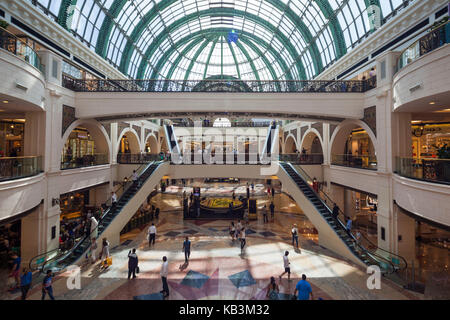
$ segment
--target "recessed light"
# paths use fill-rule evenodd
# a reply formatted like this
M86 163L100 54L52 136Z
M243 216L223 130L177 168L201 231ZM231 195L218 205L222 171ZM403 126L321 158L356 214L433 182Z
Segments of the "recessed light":
M428 104L433 105L436 103L433 101Z
M8 102L10 101L6 100L1 101L5 104L10 103Z

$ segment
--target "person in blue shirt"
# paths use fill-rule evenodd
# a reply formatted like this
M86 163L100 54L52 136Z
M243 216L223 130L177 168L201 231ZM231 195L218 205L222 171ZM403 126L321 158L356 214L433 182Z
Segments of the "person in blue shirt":
M22 270L22 274L20 278L21 282L21 291L22 293L21 300L26 300L26 297L31 285L32 279L32 272L27 270L27 269L25 266Z
M297 295L298 300L309 300L309 296L311 296L311 300L313 300L313 295L311 286L306 280L306 275L302 273L302 280L299 281L296 286L294 293L294 295Z
M13 253L12 257L13 261L13 265L11 271L10 276L14 278L16 283L16 288L18 288L20 284L19 280L20 268L21 262L21 258L17 253Z
M189 259L190 255L191 241L190 241L187 236L186 239L183 243L183 250L185 254L185 262L187 263Z
M41 300L44 300L47 293L48 293L51 299L51 300L55 300L53 295L52 282L53 275L51 270L48 270L46 275L43 281L42 290L42 296Z

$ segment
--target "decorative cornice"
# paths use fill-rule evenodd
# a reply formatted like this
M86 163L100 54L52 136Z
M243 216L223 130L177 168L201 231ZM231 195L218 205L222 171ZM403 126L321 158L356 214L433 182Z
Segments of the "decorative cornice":
M6 12L35 30L47 38L51 40L72 54L100 72L109 78L116 79L127 79L127 77L101 57L91 50L79 40L61 26L47 17L47 16L30 3L23 0L2 0L0 3L0 7L4 9Z
M379 29L367 37L364 41L341 58L331 66L325 70L318 76L316 78L317 80L326 79L334 79L340 74L360 61L368 57L375 51L406 30L407 30L431 15L441 7L445 6L449 2L446 0L431 0L423 1L414 1L405 9L399 12L397 16L391 19Z

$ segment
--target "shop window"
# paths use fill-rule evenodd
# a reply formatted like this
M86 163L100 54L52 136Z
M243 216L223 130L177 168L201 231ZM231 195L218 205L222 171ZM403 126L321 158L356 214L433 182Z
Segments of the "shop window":
M8 121L0 121L0 157L14 157L23 156L24 134L24 122Z
M419 159L434 158L438 158L438 148L439 148L445 145L450 146L450 123L416 123L412 125L412 154L413 158Z

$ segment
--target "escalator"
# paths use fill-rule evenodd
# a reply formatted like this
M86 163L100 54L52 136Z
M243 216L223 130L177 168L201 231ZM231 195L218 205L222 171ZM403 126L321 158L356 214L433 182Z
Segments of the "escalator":
M168 147L171 157L171 162L175 163L176 164L181 164L182 158L181 152L179 146L174 130L173 125L169 125L165 124L164 126L164 130Z
M281 170L278 175L283 185L289 190L294 199L302 208L309 219L314 225L319 233L319 244L362 266L378 265L383 274L392 274L407 267L406 262L404 258L377 247L366 238L357 240L353 234L347 231L346 227L340 216L336 219L332 216L332 210L327 204L331 204L334 202L325 194L323 194L324 199L311 188L307 181L312 180L300 167L294 168L292 164L287 162L280 162Z
M135 213L147 197L149 192L158 184L166 172L168 163L158 161L141 165L136 171L139 178L137 184L130 181L123 187L124 191L119 198L115 207L110 206L103 214L100 218L97 228L98 234L97 241L98 247L97 252L101 253L101 238L108 238L111 248L120 243L120 232ZM63 270L70 265L76 264L88 251L91 244L91 239L90 234L80 239L71 249L63 252L59 251L57 255L53 249L50 253L45 253L33 258L30 262L30 270L39 270L44 273L51 268L55 273Z
M278 136L279 130L279 126L276 122L272 122L269 127L268 130L267 135L260 158L261 159L263 159L263 163L268 162L270 162L271 157L273 153L277 154L275 148L277 148Z

